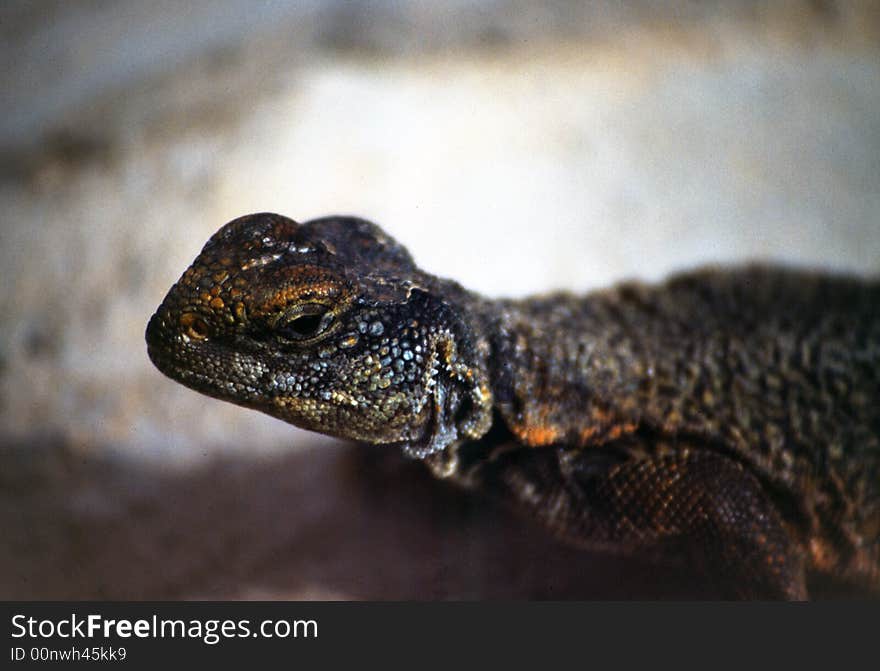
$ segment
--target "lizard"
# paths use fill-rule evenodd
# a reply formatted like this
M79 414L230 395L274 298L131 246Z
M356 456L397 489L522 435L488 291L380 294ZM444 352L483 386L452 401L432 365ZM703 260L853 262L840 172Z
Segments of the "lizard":
M305 429L368 444L399 448L438 477L498 499L540 523L565 542L590 550L677 564L716 587L723 599L809 599L808 578L830 576L874 595L880 588L880 279L760 263L686 270L654 284L631 280L579 296L563 291L522 299L490 299L418 268L408 250L372 222L352 216L330 216L299 223L275 213L258 213L232 220L215 233L164 299L145 329L149 358L163 374L199 392L271 415Z

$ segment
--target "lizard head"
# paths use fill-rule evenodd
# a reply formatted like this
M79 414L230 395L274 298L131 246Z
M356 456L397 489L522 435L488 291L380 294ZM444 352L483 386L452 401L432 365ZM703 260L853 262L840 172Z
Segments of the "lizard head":
M481 437L490 428L492 400L485 371L485 349L471 332L459 298L469 295L459 286L419 271L406 249L368 221L350 217L329 217L300 224L279 215L266 213L244 216L225 225L210 240L163 301L146 330L149 357L162 373L199 392L264 412L306 429L363 442L401 445L410 455L425 457L461 441Z

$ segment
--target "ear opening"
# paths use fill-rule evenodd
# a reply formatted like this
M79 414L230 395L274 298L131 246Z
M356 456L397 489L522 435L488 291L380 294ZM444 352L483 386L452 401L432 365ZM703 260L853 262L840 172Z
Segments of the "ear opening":
M421 445L408 447L406 451L409 455L425 460L438 477L448 477L454 473L457 462L457 448L462 443L479 439L488 432L492 422L492 398L485 372L458 360L457 349L452 338L447 336L439 340L434 351L432 401L433 407L430 427L427 432L427 441Z

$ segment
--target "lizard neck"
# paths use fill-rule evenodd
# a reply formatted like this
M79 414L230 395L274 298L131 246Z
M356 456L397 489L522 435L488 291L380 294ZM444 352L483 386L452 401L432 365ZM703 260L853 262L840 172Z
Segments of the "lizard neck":
M635 431L639 422L640 400L653 384L656 366L649 334L631 326L629 316L599 294L577 299L567 294L557 294L537 299L496 301L492 305L492 316L487 322L488 341L490 345L489 370L495 407L509 429L520 443L531 446L600 444Z

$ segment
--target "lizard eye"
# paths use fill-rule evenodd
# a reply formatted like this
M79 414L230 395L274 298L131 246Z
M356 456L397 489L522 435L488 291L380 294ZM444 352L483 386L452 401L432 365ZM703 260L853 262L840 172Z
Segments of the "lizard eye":
M292 315L280 321L275 330L284 338L294 341L303 341L316 336L325 330L332 320L332 316L326 306L315 304L305 304L297 308Z

